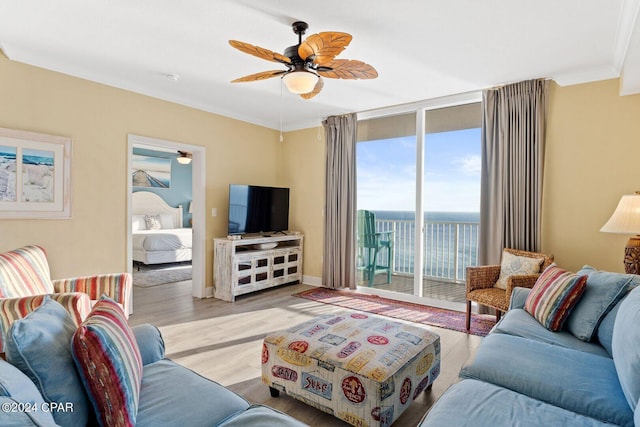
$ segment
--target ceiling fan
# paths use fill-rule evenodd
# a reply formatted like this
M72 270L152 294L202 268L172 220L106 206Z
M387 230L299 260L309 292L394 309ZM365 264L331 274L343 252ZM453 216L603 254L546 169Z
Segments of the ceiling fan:
M302 36L308 28L308 24L298 20L292 24L293 32L298 35L298 44L285 49L284 54L280 54L270 50L235 40L228 40L231 46L243 52L266 60L283 64L288 68L284 70L275 70L265 71L249 75L233 80L231 83L257 81L280 76L290 92L298 94L305 99L311 99L320 92L324 85L322 77L340 79L371 79L376 78L378 74L374 67L359 60L335 59L352 40L352 35L341 32L322 32L311 35L303 41Z

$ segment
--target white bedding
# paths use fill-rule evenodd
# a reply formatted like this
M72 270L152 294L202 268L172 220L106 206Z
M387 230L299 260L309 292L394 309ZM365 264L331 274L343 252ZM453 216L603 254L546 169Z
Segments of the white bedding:
M132 238L133 249L139 251L173 251L181 249L192 249L192 228L178 228L176 229L144 230L139 230L133 233Z

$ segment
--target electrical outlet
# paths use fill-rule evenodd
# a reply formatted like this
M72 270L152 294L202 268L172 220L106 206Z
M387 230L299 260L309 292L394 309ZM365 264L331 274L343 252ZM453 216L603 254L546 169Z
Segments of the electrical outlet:
M211 216L213 217L217 217L217 208L212 208L211 212Z

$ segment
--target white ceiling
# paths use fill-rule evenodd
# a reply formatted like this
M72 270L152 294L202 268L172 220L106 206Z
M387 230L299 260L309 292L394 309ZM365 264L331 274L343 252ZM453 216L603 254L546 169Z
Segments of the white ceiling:
M471 91L532 78L552 78L562 86L621 76L621 95L640 92L640 0L347 0L302 1L285 0L2 0L0 7L0 47L10 59L273 128L280 129L281 111L284 131L318 125L325 116L374 109ZM364 60L379 71L378 79L355 81L326 79L323 91L310 101L281 90L280 78L248 83L229 83L235 78L261 71L277 69L281 66L240 52L229 46L228 39L236 39L280 52L298 41L289 24L299 19L309 23L308 35L323 31L340 31L352 34L354 39L339 58ZM178 81L166 77L171 73L179 76Z

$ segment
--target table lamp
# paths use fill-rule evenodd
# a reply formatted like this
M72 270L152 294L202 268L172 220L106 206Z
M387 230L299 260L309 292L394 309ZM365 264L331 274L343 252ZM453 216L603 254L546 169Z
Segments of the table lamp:
M640 274L640 192L636 192L632 195L623 195L617 207L611 217L600 231L605 232L624 234L635 234L629 240L625 249L624 266L625 264L625 272L631 274Z

